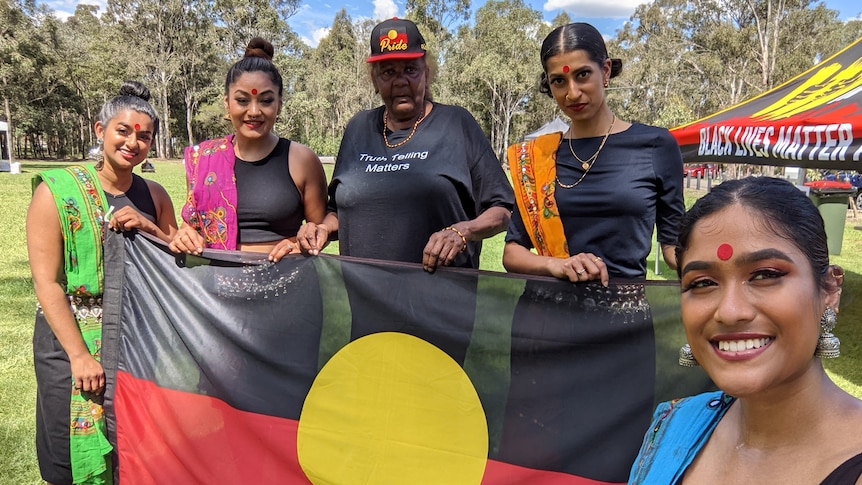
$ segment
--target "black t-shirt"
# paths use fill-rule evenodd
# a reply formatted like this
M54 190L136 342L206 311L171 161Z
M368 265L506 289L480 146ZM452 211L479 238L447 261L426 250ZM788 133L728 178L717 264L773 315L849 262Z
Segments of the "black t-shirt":
M244 161L237 158L234 167L237 190L237 212L239 236L239 243L271 242L295 236L304 219L304 208L301 195L289 171L289 155L290 140L281 138L270 154L258 161Z
M138 175L133 173L131 187L124 193L115 195L105 192L106 198L110 206L114 206L114 211L124 207L131 207L153 223L157 222L157 210L146 180Z
M564 188L557 184L554 194L566 237L570 255L588 251L604 259L610 276L635 279L646 277L646 258L651 251L653 228L657 226L657 241L667 244L676 244L679 223L684 212L682 177L682 160L678 144L666 129L634 123L629 129L609 136L606 143L591 169L579 184L571 188ZM563 184L570 185L579 179L584 172L570 151L567 139L563 139L557 152L557 176ZM514 241L528 248L533 247L517 207L509 226L506 241ZM572 139L572 148L584 160L596 151L603 137Z
M458 222L473 219L490 207L501 206L511 210L514 202L512 189L487 138L470 113L459 107L434 103L431 111L419 125L413 137L405 144L396 148L387 148L382 137L384 107L363 111L353 117L345 130L329 190L330 209L337 211L339 222L339 248L342 255L388 260L421 263L423 250L431 234ZM478 267L481 242L470 242L466 251L458 255L452 265L459 267ZM387 134L390 144L398 143L410 134L412 128Z

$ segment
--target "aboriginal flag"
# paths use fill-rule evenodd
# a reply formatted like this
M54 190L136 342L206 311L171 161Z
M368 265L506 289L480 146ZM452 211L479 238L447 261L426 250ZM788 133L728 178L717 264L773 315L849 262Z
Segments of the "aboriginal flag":
M404 28L391 28L380 37L379 40L382 52L389 50L389 46L398 45L408 45L408 36Z
M613 282L607 287L470 270L442 269L431 275L417 265L327 256L291 256L274 265L252 253L205 251L203 257L172 255L163 245L141 235L109 234L106 240L106 286L103 322L103 361L108 377L106 411L122 484L526 484L600 484L625 482L656 402L713 388L702 370L679 368L676 353L685 340L679 320L679 286L661 282Z

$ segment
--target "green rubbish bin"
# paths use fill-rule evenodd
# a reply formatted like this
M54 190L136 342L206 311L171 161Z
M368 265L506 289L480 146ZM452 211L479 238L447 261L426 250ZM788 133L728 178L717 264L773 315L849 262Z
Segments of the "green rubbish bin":
M804 183L810 188L809 197L818 209L824 221L824 225L827 237L828 252L832 255L840 255L842 248L844 229L850 197L855 195L856 191L849 182L829 181L816 181Z

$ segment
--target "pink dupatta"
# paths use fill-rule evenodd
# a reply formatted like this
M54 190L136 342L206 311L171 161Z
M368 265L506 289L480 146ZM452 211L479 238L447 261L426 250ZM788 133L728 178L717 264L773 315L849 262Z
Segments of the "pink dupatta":
M182 209L181 216L184 222L193 227L204 237L207 248L234 250L237 248L238 226L236 206L237 200L237 191L234 171L235 157L232 141L233 135L229 135L223 138L204 141L197 145L185 147L184 158L188 187L187 199Z

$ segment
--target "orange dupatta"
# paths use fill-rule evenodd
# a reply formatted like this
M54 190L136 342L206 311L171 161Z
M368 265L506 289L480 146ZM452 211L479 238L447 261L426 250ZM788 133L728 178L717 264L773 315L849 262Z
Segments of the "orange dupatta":
M541 136L533 140L509 146L507 150L507 157L515 191L516 199L521 216L531 240L539 255L563 258L569 257L565 234L554 196L556 172L555 156L563 134L557 132ZM541 200L541 208L536 201Z

